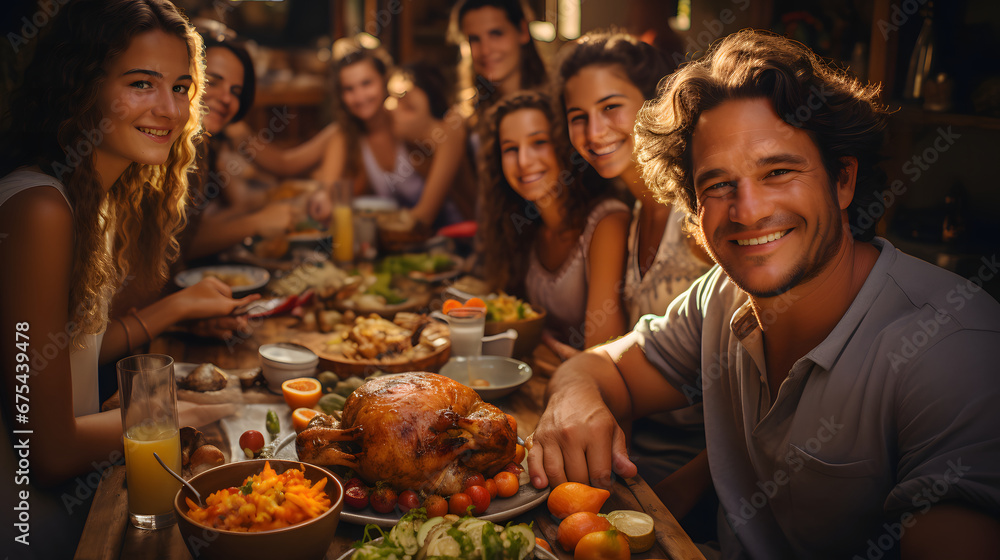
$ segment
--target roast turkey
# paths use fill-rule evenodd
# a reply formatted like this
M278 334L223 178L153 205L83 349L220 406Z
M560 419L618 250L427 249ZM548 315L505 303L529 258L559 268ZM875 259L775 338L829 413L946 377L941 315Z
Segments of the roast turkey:
M384 480L398 490L410 489L447 496L462 490L464 478L476 472L491 477L509 464L515 456L516 434L503 412L493 405L483 402L475 391L444 376L430 373L407 373L398 375L372 378L352 393L345 403L340 422L331 416L319 415L298 435L296 445L300 460L321 465L343 465L351 468L370 485Z

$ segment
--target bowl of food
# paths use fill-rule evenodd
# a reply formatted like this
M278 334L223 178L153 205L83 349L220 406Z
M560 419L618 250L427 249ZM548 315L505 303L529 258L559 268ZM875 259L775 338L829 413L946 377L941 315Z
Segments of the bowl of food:
M511 393L526 382L532 377L532 368L525 363L515 359L499 356L484 355L471 357L457 357L450 360L439 370L440 374L474 389L484 400L497 399Z
M272 459L235 462L213 468L189 480L205 501L205 507L200 507L193 493L183 486L173 500L181 536L193 559L281 559L312 560L324 557L334 537L343 506L344 488L335 476L325 469L307 463ZM277 485L284 487L280 493L274 489Z
M290 379L314 376L320 358L310 349L302 345L290 343L261 344L258 351L262 372L268 387L274 393L281 394L281 384Z
M241 265L220 265L189 269L178 273L174 278L175 283L182 288L193 286L205 278L214 277L231 287L233 297L241 297L255 292L263 288L270 279L270 274L266 269L258 267Z
M545 323L546 311L541 308L509 295L503 293L485 298L485 302L487 306L487 318L484 330L486 336L502 333L510 329L516 330L518 335L514 345L513 356L519 358L530 355L540 342Z

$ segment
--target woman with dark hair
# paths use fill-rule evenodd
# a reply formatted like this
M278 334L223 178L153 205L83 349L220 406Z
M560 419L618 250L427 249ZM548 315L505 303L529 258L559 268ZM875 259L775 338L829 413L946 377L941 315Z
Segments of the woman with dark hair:
M580 175L571 168L565 136L554 117L548 97L535 92L520 92L497 103L489 114L484 150L482 235L485 278L491 279L493 287L523 296L548 311L547 327L556 340L579 350L621 335L625 329L619 287L621 281L628 213L625 204L609 195L608 185L585 185Z
M656 97L657 84L673 68L657 49L622 31L590 32L560 52L554 84L561 116L565 118L572 146L602 177L622 180L635 200L628 238L628 247L624 278L624 298L630 325L634 325L644 314L663 314L670 303L710 268L710 260L685 231L685 209L659 203L647 187L633 156L633 132L637 113L646 101ZM657 482L690 462L706 447L701 407L692 407L641 421L633 431L633 448L639 453L636 461L644 477ZM686 484L684 489L703 488L709 483L706 467L699 477L699 484ZM672 490L660 493L668 500L680 493ZM681 516L692 506L688 502L681 511ZM662 437L669 430L671 437Z
M432 142L427 142L423 135L431 131L396 131L392 112L386 106L393 63L380 47L364 41L376 41L368 36L338 40L334 46L334 93L336 118L339 128L330 143L325 158L316 176L329 190L337 180L353 180L355 194L370 192L381 197L394 199L403 209L399 221L415 229L428 229L473 217L471 213L463 215L445 201L464 159L465 133L457 117L440 113L450 97L442 77L431 72L419 72L425 86L439 91L423 91L423 95L438 108L439 118L427 111L425 118L443 122ZM326 220L332 211L328 189L312 198L309 209L310 215L317 220ZM400 84L408 84L411 90L415 74L412 70L400 76ZM403 104L405 110L420 93Z
M440 223L452 223L475 218L476 212L477 189L473 170L465 149L466 135L463 120L449 104L451 87L447 79L437 66L423 61L403 66L390 80L388 86L395 135L417 149L410 155L419 172L426 177L422 191L410 194L408 204L413 206L413 213L419 215L421 205L440 208ZM405 193L397 193L397 197Z
M332 124L302 145L289 149L279 148L270 143L254 143L252 130L241 120L253 106L256 80L251 56L243 43L218 31L203 32L205 43L206 77L204 128L208 135L198 168L197 176L193 179L188 231L184 235L183 256L186 261L219 253L250 236L271 237L286 232L304 211L295 209L290 202L267 203L266 192L259 189L250 189L240 171L253 166L278 176L293 176L305 173L318 165L335 128Z
M201 39L170 3L164 0L78 0L65 6L46 31L9 110L11 127L4 135L0 173L0 220L7 234L0 248L0 325L13 341L15 330L33 345L26 363L12 343L0 350L3 378L3 424L31 432L31 479L38 484L55 484L122 457L122 426L119 411L100 412L97 367L135 349L177 320L225 315L248 300L233 300L227 285L211 279L109 323L109 301L124 282L146 286L164 283L169 262L178 255L177 234L183 226L189 166L194 162L204 76L201 61ZM178 403L181 425L202 425L231 413L232 406ZM30 387L31 413L15 419L16 404L14 387ZM44 495L32 492L32 521L34 525Z
M465 112L471 119L471 128L475 129L483 120L488 109L501 98L521 89L536 89L544 87L548 80L546 68L530 35L528 25L534 15L521 0L462 0L452 8L449 34L451 38L462 50L460 97L460 102L469 104Z

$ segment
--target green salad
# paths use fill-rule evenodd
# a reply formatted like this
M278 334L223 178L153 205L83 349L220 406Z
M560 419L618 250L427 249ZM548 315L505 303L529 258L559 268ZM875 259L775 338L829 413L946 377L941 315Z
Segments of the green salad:
M378 527L372 524L366 527L364 540L355 544L357 550L351 560L419 560L442 559L480 560L523 560L531 554L535 546L535 537L530 526L523 524L501 526L470 516L450 520L455 516L427 518L424 508L417 508L406 513L387 535ZM378 535L383 535L384 539L378 540Z
M455 267L455 263L448 255L438 254L418 253L420 254L408 254L389 256L382 260L377 266L378 272L383 272L395 275L406 275L412 271L428 274L434 274L448 271Z

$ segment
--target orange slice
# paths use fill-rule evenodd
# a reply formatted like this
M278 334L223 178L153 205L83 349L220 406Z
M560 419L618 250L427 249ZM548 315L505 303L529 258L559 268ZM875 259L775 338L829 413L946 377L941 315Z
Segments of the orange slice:
M322 396L322 385L317 379L308 377L290 379L282 383L281 387L284 398L289 407L293 409L300 408L310 408L314 407Z
M296 408L292 414L292 422L296 433L303 431L306 427L311 419L321 413L313 408Z
M462 303L454 299L447 299L444 303L442 307L442 313L446 314L450 311L457 308L462 307Z
M485 309L487 308L485 301L477 297L472 297L465 302L464 307L473 307Z

